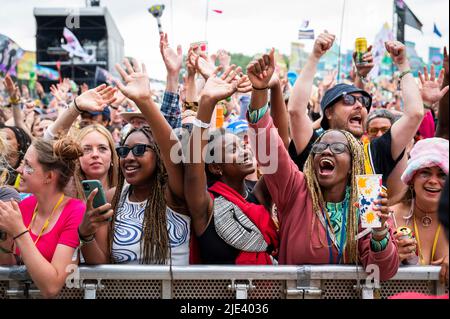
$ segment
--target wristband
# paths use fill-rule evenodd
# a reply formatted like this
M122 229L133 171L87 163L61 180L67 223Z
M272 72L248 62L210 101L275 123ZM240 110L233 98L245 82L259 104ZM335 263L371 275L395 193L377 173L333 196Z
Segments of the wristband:
M205 129L208 129L212 126L211 125L210 123L205 123L198 119L199 118L194 118L192 124L197 127Z
M19 104L21 100L20 98L16 98L14 99L10 97L9 100L9 104L13 105L17 105Z
M89 235L88 238L82 236L78 227L78 234L80 241L81 245L83 245L93 242L95 239L95 234Z
M389 228L387 224L385 222L384 229L380 231L373 229L372 230L372 235L378 236L381 237L385 237L389 231Z
M73 102L75 109L79 114L83 113L83 112L78 106L76 102L76 97Z
M252 85L252 88L257 91L264 91L269 89L269 87L261 88L256 88L256 87Z
M29 232L28 228L27 230L26 230L18 235L14 237L13 236L13 241L14 241L19 238L25 234Z

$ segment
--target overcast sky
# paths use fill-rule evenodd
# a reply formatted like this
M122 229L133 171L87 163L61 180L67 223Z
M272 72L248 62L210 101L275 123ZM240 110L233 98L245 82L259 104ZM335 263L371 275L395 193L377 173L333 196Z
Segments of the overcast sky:
M153 4L165 4L166 8L162 19L163 29L169 33L169 39L172 45L181 44L185 52L191 42L201 41L205 39L206 2L210 2L210 10L207 35L210 52L223 48L232 52L239 52L251 55L261 52L270 47L275 47L285 54L290 55L290 43L297 40L298 30L303 20L308 20L317 33L325 29L339 36L342 17L343 0L115 0L101 0L102 5L107 6L125 41L125 54L146 62L151 77L165 79L165 71L159 52L158 43L159 39L156 21L146 10ZM33 7L71 7L84 6L85 0L0 0L1 5L0 18L0 32L10 37L26 50L35 50L35 34L36 30L33 12ZM353 48L355 37L366 37L371 42L384 23L392 24L393 0L346 0L346 7L342 37L342 45L345 50ZM405 0L424 25L422 33L407 26L406 39L417 43L418 53L428 61L428 46L442 46L449 43L449 0ZM433 25L435 21L444 37L439 38L433 34ZM223 14L213 13L212 9L223 10ZM309 50L313 41L305 41Z

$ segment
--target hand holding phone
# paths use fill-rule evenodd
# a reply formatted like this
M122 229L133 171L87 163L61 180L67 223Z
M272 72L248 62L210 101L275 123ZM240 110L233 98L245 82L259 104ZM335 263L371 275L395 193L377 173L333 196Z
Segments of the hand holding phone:
M85 180L87 181L82 181L83 190L86 197L87 198L89 198L92 192L96 191L96 193L92 201L92 206L94 209L104 205L107 203L106 197L102 186L101 182L97 180ZM103 212L106 213L107 211Z

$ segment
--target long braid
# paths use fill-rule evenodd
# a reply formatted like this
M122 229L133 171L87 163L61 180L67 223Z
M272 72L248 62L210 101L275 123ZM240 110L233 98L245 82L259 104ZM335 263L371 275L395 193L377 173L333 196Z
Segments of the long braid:
M167 229L166 202L164 193L167 182L167 174L160 155L159 149L153 141L150 130L146 128L131 130L123 140L126 141L129 136L136 132L141 132L149 139L152 150L155 152L157 159L156 171L151 182L152 190L147 200L142 228L143 235L141 241L141 262L144 264L165 264L169 251L169 238ZM119 207L125 179L121 170L119 170L118 186L112 201L112 208L116 213ZM109 241L110 244L109 251L111 251L114 237L115 224L113 219L110 230Z
M348 206L348 210L349 212L346 225L347 233L345 247L345 254L348 263L357 263L357 242L355 238L357 234L359 222L358 209L352 204L358 202L358 193L357 189L356 176L364 174L365 170L364 163L364 156L363 147L359 141L351 134L345 131L339 130L347 139L350 150L351 162L350 183L351 191ZM311 153L306 162L304 171L308 189L312 200L313 210L317 219L319 215L326 206L323 196L323 194L315 173L313 164L314 154ZM330 132L329 130L321 135L317 141L319 142L326 133ZM322 246L314 248L321 248L325 246L321 241ZM313 226L315 221L313 220Z

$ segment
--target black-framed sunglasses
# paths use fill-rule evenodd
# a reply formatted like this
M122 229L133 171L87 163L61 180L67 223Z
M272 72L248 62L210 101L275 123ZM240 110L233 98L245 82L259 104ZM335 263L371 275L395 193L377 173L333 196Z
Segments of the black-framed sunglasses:
M349 146L343 143L330 143L332 144L318 142L313 145L312 149L312 153L315 154L321 154L329 147L332 153L335 154L340 154L344 153L346 149L350 150Z
M137 144L132 147L125 146L117 147L116 149L117 155L121 158L126 158L128 155L131 150L132 154L136 157L142 157L145 153L148 148L153 150L153 148L151 145L143 144Z
M344 105L348 106L352 106L355 105L356 101L359 101L364 107L369 108L371 107L371 102L369 97L365 96L357 96L357 97L350 94L343 94L342 100L343 100Z

